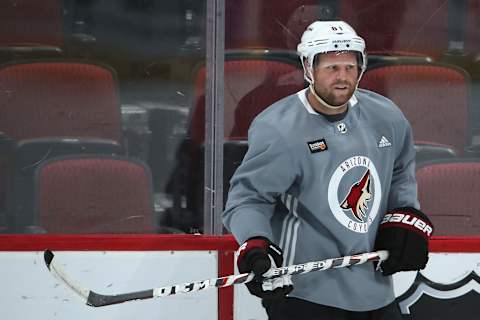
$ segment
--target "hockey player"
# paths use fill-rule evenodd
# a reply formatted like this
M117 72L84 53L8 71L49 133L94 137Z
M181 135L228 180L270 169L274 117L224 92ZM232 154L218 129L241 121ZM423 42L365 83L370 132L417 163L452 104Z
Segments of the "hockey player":
M424 269L428 258L428 240L434 230L427 216L420 211L414 170L415 156L410 125L397 106L390 100L373 92L356 88L367 65L364 40L344 21L317 21L310 25L303 34L298 50L309 87L275 103L256 117L249 128L249 148L242 163L232 177L227 204L223 216L224 224L234 235L240 246L237 263L240 272L253 272L260 277L271 268L383 249L390 251L390 258L377 268L372 264L368 264L270 280L249 282L247 287L251 293L263 299L263 304L271 320L292 319L401 319L399 308L395 303L391 275L399 271Z

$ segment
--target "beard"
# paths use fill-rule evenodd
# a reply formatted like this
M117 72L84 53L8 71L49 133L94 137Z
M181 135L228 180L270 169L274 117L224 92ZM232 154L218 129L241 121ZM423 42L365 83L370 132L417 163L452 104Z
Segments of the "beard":
M317 93L324 101L333 106L341 106L345 104L349 101L353 94L356 88L355 84L348 82L340 82L334 84L329 87L319 87L315 86L315 90ZM343 86L347 89L340 91L334 88L337 86Z

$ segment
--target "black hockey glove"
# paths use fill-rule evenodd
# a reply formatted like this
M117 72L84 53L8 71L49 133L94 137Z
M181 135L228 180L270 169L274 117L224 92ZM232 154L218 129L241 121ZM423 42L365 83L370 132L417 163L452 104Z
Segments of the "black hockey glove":
M251 294L261 298L272 299L283 297L293 290L293 285L290 276L284 276L268 280L261 281L262 277L268 276L269 270L282 266L283 258L281 249L267 239L262 237L252 238L244 242L238 250L238 255L237 264L238 268L241 273L248 273L253 271L256 276L251 282L246 283L247 288Z
M433 227L432 223L426 215L417 209L410 207L405 207L392 210L386 213L379 227L375 244L375 250L389 250L389 258L381 263L380 267L384 276L393 274L400 271L406 271L419 270L425 268L428 258L428 243L433 231Z

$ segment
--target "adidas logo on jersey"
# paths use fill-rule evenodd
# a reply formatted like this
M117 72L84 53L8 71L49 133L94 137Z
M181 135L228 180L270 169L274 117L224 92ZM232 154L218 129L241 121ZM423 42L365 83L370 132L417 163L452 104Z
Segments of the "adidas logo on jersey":
M378 144L379 149L380 148L387 147L391 146L391 144L389 140L384 136L382 136Z

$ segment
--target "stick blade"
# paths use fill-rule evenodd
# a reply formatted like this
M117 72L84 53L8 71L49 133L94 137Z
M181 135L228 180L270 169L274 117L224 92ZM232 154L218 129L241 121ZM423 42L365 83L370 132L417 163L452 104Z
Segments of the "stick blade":
M50 265L54 257L54 255L52 251L48 249L44 251L44 258L47 268L50 269Z
M130 301L139 300L149 299L154 298L154 292L153 288L148 290L140 291L122 294L112 295L105 295L90 291L89 292L86 303L88 306L95 307L100 307L118 304Z
M90 291L86 302L87 305L93 307L99 307L109 305L105 300L104 296L96 293L92 291Z

